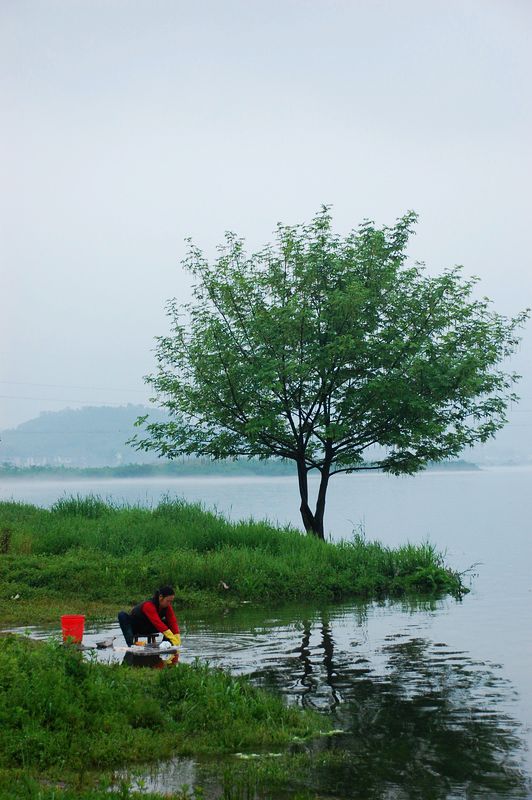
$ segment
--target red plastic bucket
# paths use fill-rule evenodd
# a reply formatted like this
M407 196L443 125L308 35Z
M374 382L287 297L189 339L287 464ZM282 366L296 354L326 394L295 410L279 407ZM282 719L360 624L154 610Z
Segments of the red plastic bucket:
M71 640L76 643L81 643L83 638L85 617L84 615L65 615L61 617L61 622L63 641Z

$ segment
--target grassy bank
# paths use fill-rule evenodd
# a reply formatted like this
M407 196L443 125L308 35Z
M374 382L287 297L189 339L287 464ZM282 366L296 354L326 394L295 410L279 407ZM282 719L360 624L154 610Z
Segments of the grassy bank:
M42 644L14 636L2 636L0 640L0 787L17 783L22 775L30 788L25 796L38 796L37 785L47 798L45 783L65 782L67 786L78 788L113 770L181 755L220 754L267 747L284 747L293 740L317 735L331 726L327 719L314 713L286 707L280 698L251 686L245 679L233 677L198 663L160 670L132 669L118 665L111 666L85 660L77 650L52 643Z
M195 505L177 501L160 503L156 508L116 507L95 497L59 500L50 510L17 503L0 503L0 617L4 625L58 619L58 612L83 612L95 616L115 615L119 607L137 602L165 582L177 586L177 607L237 604L244 600L258 602L284 602L300 599L322 601L358 597L399 596L411 593L460 595L464 590L458 575L446 567L442 556L429 544L392 549L356 536L350 541L333 544L261 522L230 522Z

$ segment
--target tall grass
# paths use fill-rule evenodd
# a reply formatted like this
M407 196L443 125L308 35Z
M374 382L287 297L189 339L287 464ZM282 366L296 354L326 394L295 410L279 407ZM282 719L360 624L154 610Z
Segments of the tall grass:
M108 514L117 508L111 500L104 501L98 496L90 495L84 496L78 495L61 498L52 505L51 512L66 517L80 517L92 519Z
M94 600L111 599L132 600L144 596L163 583L176 584L183 602L196 591L238 600L279 601L298 599L337 599L360 596L400 595L409 592L460 594L464 590L459 576L446 567L443 558L431 544L407 545L393 549L376 542L368 542L360 535L336 544L321 541L289 528L279 528L265 522L242 521L233 523L196 505L166 499L154 508L118 507L95 496L66 498L47 510L15 503L0 503L0 529L9 531L9 550L0 557L0 601L13 597L78 596Z

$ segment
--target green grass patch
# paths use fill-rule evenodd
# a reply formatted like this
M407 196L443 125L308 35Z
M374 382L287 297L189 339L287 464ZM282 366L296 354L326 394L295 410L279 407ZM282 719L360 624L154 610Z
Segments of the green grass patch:
M28 776L73 782L81 776L169 758L177 755L234 753L252 748L283 747L296 737L309 738L330 727L328 720L315 713L287 707L279 697L253 687L245 678L238 678L204 664L180 665L157 670L134 670L122 665L106 665L84 659L78 650L51 642L43 644L12 635L0 637L0 769L3 775L23 772Z
M446 567L443 556L430 544L408 545L393 549L357 536L339 543L327 543L289 528L279 528L264 522L245 521L233 523L200 507L180 501L164 501L154 508L118 507L95 496L67 498L58 502L49 510L18 503L0 503L0 609L5 624L27 623L27 604L35 608L41 621L57 619L57 610L85 612L90 607L103 613L110 608L113 617L120 606L137 602L159 585L170 583L177 587L177 608L237 604L244 600L260 603L281 603L301 599L321 602L359 597L366 598L411 594L440 595L447 593L458 596L465 591L459 575ZM45 605L49 602L51 614L46 618Z

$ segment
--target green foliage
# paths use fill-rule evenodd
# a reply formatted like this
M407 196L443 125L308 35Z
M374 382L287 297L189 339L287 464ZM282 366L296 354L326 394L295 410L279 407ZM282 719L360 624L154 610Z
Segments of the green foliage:
M171 421L151 420L146 426L147 436L134 439L138 449L153 450L170 459L189 453L218 459L238 456L293 459L297 464L304 526L323 537L323 517L328 480L333 474L367 468L363 456L377 444L383 449L372 465L394 474L417 472L431 462L456 457L465 447L488 440L505 422L506 405L516 398L510 389L517 376L503 372L501 365L518 345L517 331L527 316L526 311L509 320L491 310L487 298L474 298L475 279L464 279L458 267L433 278L426 275L421 264L406 265L406 248L417 217L410 211L391 228L367 222L343 238L332 233L330 212L325 208L307 225L278 227L276 243L248 256L242 240L230 233L212 266L192 244L185 265L197 278L193 303L181 308L175 300L167 304L172 333L157 340L158 371L148 379ZM321 471L321 486L314 514L308 506L307 472L313 469Z

